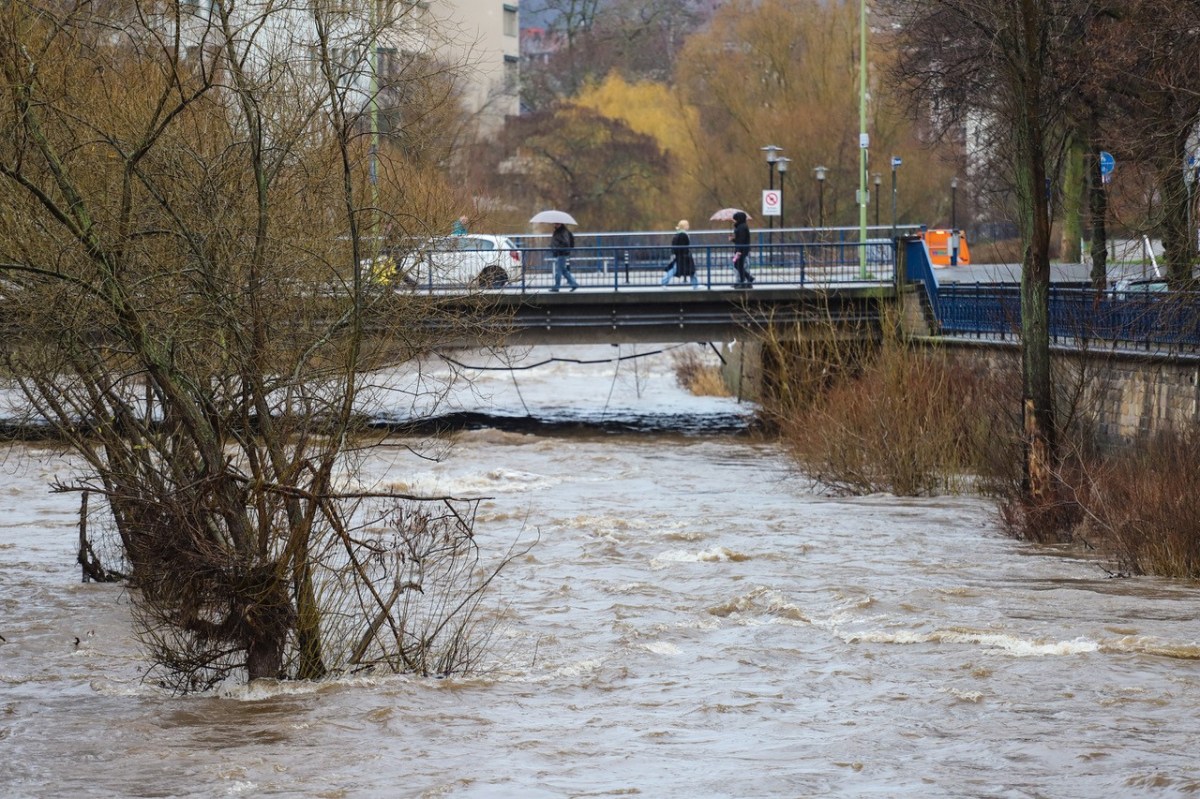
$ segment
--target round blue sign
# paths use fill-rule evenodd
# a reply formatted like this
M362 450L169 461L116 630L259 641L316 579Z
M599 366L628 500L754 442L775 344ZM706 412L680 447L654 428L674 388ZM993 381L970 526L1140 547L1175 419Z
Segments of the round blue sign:
M1115 170L1115 159L1111 154L1105 151L1100 151L1100 169L1102 175L1109 175Z

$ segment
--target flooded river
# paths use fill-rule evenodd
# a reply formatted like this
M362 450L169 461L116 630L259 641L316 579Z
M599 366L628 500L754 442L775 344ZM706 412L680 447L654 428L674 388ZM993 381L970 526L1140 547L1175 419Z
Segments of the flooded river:
M751 409L734 399L692 398L675 386L669 354L613 363L633 350L604 347L527 353L524 363L567 356L526 372L479 372L475 391L456 395L457 408L513 418L528 413L556 424L538 434L484 426L461 432L440 463L419 459L399 439L375 453L367 467L376 480L411 490L486 496L475 533L497 549L536 533L539 543L503 575L498 598L508 608L485 675L469 678L350 677L315 685L230 686L209 694L174 699L140 680L143 661L130 635L127 601L120 587L81 583L74 556L77 497L48 493L47 482L67 469L64 459L41 446L8 446L0 474L4 499L0 551L0 797L656 797L1167 797L1199 794L1200 588L1151 578L1110 579L1098 564L1004 538L986 501L970 498L825 497L797 475L777 447L737 432Z

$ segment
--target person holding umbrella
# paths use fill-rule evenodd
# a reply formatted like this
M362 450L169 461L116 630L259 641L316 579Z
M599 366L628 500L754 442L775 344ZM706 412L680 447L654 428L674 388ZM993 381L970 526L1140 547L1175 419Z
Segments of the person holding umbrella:
M733 267L737 273L738 279L732 287L740 289L750 289L755 280L748 270L747 264L750 254L750 246L751 238L746 213L738 210L733 216L734 225L730 239L734 246Z
M574 237L564 222L555 222L551 240L551 253L555 260L554 275L554 283L550 291L555 292L559 291L561 282L564 276L570 286L570 290L575 291L579 285L569 270L568 259L574 247Z

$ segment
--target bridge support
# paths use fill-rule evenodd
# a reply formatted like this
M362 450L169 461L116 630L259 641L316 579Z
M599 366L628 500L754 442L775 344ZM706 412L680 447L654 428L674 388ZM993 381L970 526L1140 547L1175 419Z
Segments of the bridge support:
M721 346L722 365L721 372L724 381L731 389L739 402L744 401L757 402L761 396L763 381L763 347L760 340L752 338L744 338Z

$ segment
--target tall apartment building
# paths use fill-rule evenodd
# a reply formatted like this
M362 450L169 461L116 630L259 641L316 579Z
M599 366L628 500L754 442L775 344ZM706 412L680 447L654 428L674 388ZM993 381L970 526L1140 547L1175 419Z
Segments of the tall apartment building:
M275 72L282 67L299 76L305 73L318 80L318 31L313 12L319 9L329 54L338 73L338 82L350 90L344 99L365 110L375 95L381 105L393 105L402 115L403 105L421 90L406 88L404 82L434 75L452 82L468 113L475 118L480 135L486 135L500 126L506 117L519 113L519 9L517 0L290 0L273 3L268 0L249 0L232 7L234 48L251 71ZM220 36L212 24L218 13L214 0L183 0L188 3L181 33L188 47L211 48ZM172 21L169 15L162 20L167 29Z
M467 110L478 115L481 133L485 134L495 130L507 116L515 116L519 111L520 41L519 5L515 0L446 0L447 16L457 28L457 41L451 45L465 69L463 87Z

